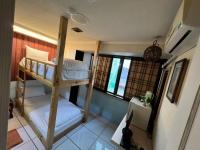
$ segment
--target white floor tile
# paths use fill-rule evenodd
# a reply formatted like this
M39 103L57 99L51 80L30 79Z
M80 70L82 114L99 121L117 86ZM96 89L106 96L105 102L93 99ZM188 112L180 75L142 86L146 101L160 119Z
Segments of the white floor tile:
M114 129L109 126L107 126L104 130L100 136L100 138L101 138L107 141L110 141L115 131L115 129Z
M92 146L90 149L91 150L117 150L118 148L101 139L99 138Z
M71 136L83 127L83 125L80 125L74 129L67 134L66 136L69 137Z
M73 143L71 143L73 142L68 139L66 140L55 149L58 150L79 150L79 148Z
M104 123L104 124L108 124L110 122L108 120L100 116L96 117L96 119L97 119Z
M105 129L106 125L105 123L98 119L95 119L91 121L86 124L85 125L86 129L87 128L98 136L101 134L104 129Z
M30 142L27 142L22 145L12 148L11 150L37 150L37 149L32 142L33 141L28 141Z
M94 143L97 138L98 137L87 129L88 128L83 127L69 138L78 146L83 150L88 150L90 146Z
M36 146L38 150L45 150L45 148L39 139L40 138L35 137L37 138L33 139L33 141Z
M53 145L53 149L55 149L60 145L66 140L67 140L67 137L65 136L63 137L55 143Z
M32 139L36 137L37 137L37 136L33 130L30 126L31 125L28 125L24 126L24 127L26 131L30 137Z

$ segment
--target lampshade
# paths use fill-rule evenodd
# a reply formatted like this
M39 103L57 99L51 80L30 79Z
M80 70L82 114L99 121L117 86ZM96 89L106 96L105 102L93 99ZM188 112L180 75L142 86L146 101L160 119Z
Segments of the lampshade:
M162 54L162 49L160 48L158 42L157 44L157 40L155 40L151 46L147 48L146 49L144 53L144 59L148 61L155 61L159 60Z

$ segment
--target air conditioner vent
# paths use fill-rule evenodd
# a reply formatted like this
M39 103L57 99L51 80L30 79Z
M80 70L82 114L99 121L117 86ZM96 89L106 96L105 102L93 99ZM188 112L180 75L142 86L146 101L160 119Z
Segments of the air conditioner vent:
M172 53L184 40L188 37L191 32L191 30L188 30L181 38L174 46L169 52L170 53Z
M167 34L164 49L164 51L169 54L174 55L180 55L190 50L196 46L199 40L200 32L200 26L197 26L197 24L200 24L200 18L196 18L200 12L200 9L198 9L197 4L200 4L200 1L198 0L183 0L174 20L174 21L171 26L169 33Z

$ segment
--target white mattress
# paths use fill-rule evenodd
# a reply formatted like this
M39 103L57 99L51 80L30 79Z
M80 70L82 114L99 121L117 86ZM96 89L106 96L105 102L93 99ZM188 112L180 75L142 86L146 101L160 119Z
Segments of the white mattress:
M46 95L44 96L34 97L25 99L24 103L25 107L25 112L36 126L41 133L46 139L47 136L48 122L50 107L50 95ZM57 117L56 121L55 134L56 135L80 121L83 117L83 114L80 108L76 106L67 100L62 98L60 98L58 104Z
M63 64L62 77L63 80L77 80L88 79L89 77L89 73L88 66L84 63L83 62L74 60L66 59ZM48 66L47 64L47 72L46 77L48 80L52 80L53 78L54 72L54 68L52 66ZM38 69L38 74L42 76L44 75L44 64L40 63L39 62ZM33 61L32 64L32 71L35 72L36 72L36 62ZM24 67L25 67L25 58L23 58L20 62L19 64ZM27 61L27 68L30 69L30 63L31 62ZM49 61L47 62L53 64L53 62Z

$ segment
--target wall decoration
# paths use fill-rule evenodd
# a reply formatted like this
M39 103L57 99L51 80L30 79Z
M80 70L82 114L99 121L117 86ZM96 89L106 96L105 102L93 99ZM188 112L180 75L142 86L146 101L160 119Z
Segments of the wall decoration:
M188 64L189 61L187 59L183 59L175 63L174 69L172 74L169 86L168 85L167 97L170 101L172 103L179 101L178 100L182 85L184 79Z

